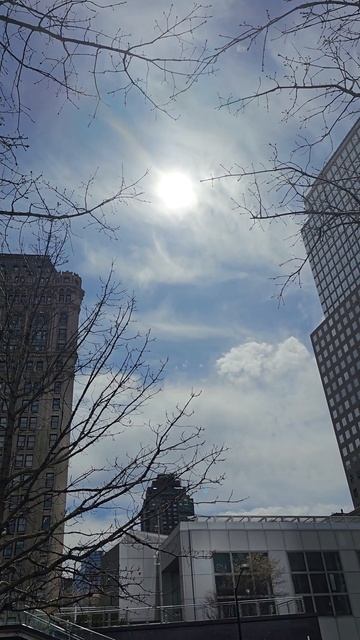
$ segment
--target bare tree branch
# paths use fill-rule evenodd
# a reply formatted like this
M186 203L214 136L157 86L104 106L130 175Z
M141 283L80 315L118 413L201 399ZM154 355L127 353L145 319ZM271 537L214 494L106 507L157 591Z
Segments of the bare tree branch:
M49 241L45 257L24 255L8 260L3 255L0 279L0 440L0 559L2 575L0 586L0 608L60 605L60 575L76 575L77 567L95 551L121 539L140 524L142 509L142 501L147 483L162 472L174 472L186 481L186 491L192 493L202 487L220 483L222 476L213 475L213 466L223 458L224 447L206 447L203 429L189 425L192 416L191 403L194 393L161 422L146 421L149 402L160 393L165 364L154 369L146 362L151 340L150 333L140 336L134 328L133 318L135 303L114 280L112 272L102 284L94 305L82 310L78 330L76 318L79 308L79 281L77 276L68 272L60 273L53 268L62 260L62 245ZM123 589L131 580L131 576L124 577ZM11 260L18 265L14 270ZM90 515L93 523L87 525Z

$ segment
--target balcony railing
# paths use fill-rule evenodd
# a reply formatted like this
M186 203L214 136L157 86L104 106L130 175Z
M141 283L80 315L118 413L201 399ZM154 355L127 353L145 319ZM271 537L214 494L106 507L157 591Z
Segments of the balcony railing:
M29 628L42 632L58 640L111 640L109 637L92 630L88 627L82 627L69 620L55 616L49 615L41 611L28 612L12 611L6 611L0 615L0 626L22 625Z
M88 628L118 626L133 624L167 623L183 621L194 621L236 618L236 605L234 601L217 601L212 602L204 601L199 603L184 605L172 605L152 607L147 606L129 607L118 609L114 608L102 609L91 607L62 609L57 619L67 620ZM304 613L304 606L302 597L298 596L294 597L274 597L239 601L239 610L241 618L254 617L289 615L296 615Z

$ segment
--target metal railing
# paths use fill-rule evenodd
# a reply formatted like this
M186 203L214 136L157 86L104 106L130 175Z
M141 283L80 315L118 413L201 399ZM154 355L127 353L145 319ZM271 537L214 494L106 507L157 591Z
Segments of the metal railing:
M240 523L244 522L251 523L290 523L307 524L344 523L352 524L360 522L360 515L354 515L338 514L324 516L308 515L260 515L238 514L232 515L198 515L187 518L189 521L202 523L209 522L231 522Z
M58 616L64 620L73 621L88 628L118 626L133 624L169 623L182 621L227 619L236 618L236 605L234 600L224 601L217 601L211 602L205 601L198 603L183 605L166 605L153 607L147 606L120 608L122 609L111 608L103 609L92 607L62 609ZM302 596L289 597L274 597L249 600L239 600L239 610L241 618L252 617L288 615L297 615L305 612Z
M22 625L45 633L50 636L59 640L110 640L109 637L90 629L89 627L83 627L69 620L60 617L49 615L44 612L36 610L35 612L6 611L0 615L0 625Z

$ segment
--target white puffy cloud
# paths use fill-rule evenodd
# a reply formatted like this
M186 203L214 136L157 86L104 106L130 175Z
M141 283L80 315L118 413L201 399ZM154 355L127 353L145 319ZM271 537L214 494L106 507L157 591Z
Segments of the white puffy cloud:
M264 342L258 342L252 341L244 343L233 348L217 360L217 366L219 374L228 378L233 381L251 381L256 379L260 379L268 382L277 377L296 372L299 368L304 367L309 361L311 357L305 346L298 340L294 337L290 337L285 340L277 344L272 344Z

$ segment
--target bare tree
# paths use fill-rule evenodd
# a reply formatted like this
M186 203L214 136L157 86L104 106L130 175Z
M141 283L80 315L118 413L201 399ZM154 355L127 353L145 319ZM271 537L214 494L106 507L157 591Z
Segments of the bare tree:
M139 336L134 323L135 301L120 288L111 274L102 284L94 304L83 308L78 329L77 322L82 294L80 278L74 274L55 270L61 265L62 246L48 242L46 255L1 255L0 306L1 315L0 338L0 524L2 534L0 540L1 575L0 590L0 608L58 606L61 577L74 577L74 562L78 566L104 545L118 541L140 523L142 500L147 483L161 472L176 472L178 478L184 478L188 493L221 479L212 476L213 466L222 458L223 447L205 447L202 428L189 426L190 406L194 393L160 424L144 419L148 404L161 389L164 365L155 370L146 362L151 335ZM122 587L126 592L126 581L132 578L122 576Z
M297 137L289 142L290 152L281 153L269 132L271 156L259 165L223 167L219 175L211 180L230 179L239 181L239 197L234 201L240 212L249 215L254 222L292 219L301 227L305 220L304 214L316 219L319 242L337 226L350 225L354 228L359 225L360 199L359 188L360 168L359 154L335 174L323 170L313 150L319 151L318 145L327 145L327 153L345 123L349 129L359 115L360 84L359 79L360 9L358 0L338 0L302 2L283 0L284 10L274 15L270 5L261 24L242 23L236 33L225 36L226 44L220 47L211 59L212 64L232 49L240 46L244 60L248 54L258 60L259 75L252 72L254 79L254 88L244 95L231 95L220 100L220 108L226 108L238 114L254 104L278 110L284 123L297 124ZM291 270L283 279L280 296L288 282L300 280L302 268L306 260L296 248L300 256L290 263ZM305 196L315 183L323 192L322 202ZM294 246L299 245L296 233L293 237Z
M201 74L207 72L208 65L205 59L205 45L198 42L194 34L206 21L206 10L197 3L181 15L177 15L172 7L151 25L145 25L146 32L133 36L126 31L126 5L121 1L107 3L90 0L4 0L0 5L1 36L0 75L2 79L0 99L0 120L3 126L0 138L0 149L2 164L0 221L5 229L16 220L20 222L46 219L67 221L84 216L106 228L110 226L108 213L113 205L141 195L138 181L129 184L122 175L117 189L100 200L93 195L94 175L75 193L52 184L46 179L46 175L34 175L21 168L19 151L28 149L29 143L26 133L36 116L29 102L29 91L43 87L76 106L84 98L92 100L95 118L100 101L109 95L118 95L125 105L132 94L136 94L154 109L170 114L170 107L177 94L188 89Z

